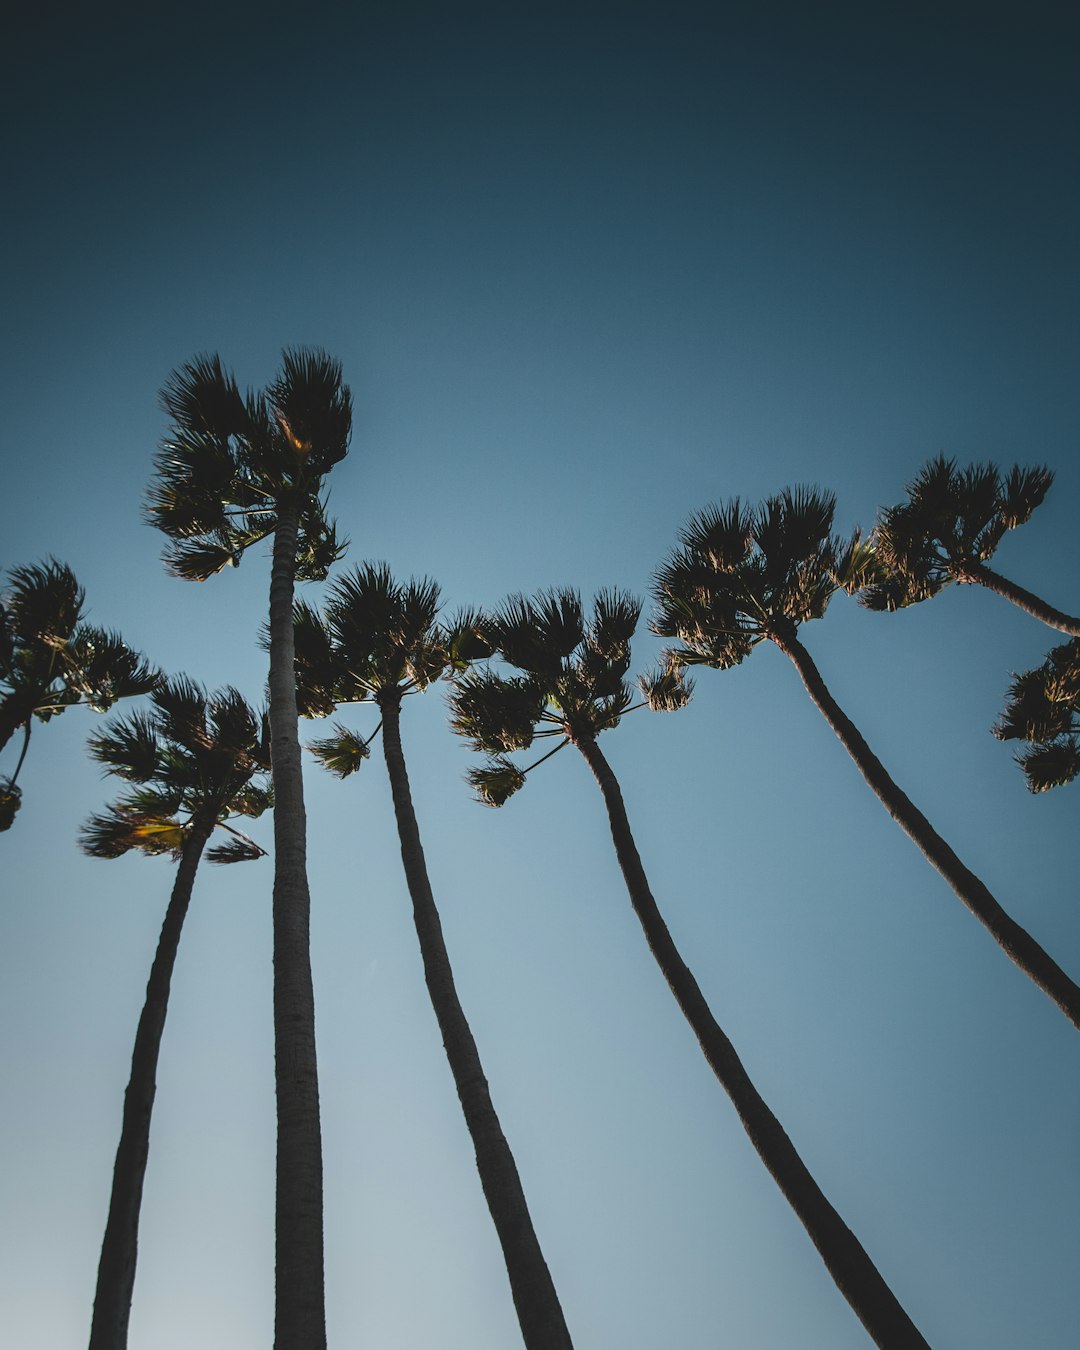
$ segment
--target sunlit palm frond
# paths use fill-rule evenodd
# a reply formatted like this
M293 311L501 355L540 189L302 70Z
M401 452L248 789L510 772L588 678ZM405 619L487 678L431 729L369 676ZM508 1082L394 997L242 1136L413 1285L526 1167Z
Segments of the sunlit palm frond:
M1054 472L1045 466L1025 468L1015 464L1001 483L999 509L1005 528L1011 530L1027 522L1037 507L1041 505L1054 481Z
M351 393L343 381L341 363L319 349L297 348L283 351L281 370L266 391L267 401L296 457L312 475L321 476L346 456L351 433L352 415Z
M309 743L307 747L325 768L340 778L344 778L357 771L370 755L370 745L341 724L335 724L335 734Z
M500 807L525 784L525 773L505 757L493 758L485 767L469 769L466 778L478 801L490 807Z
M481 611L467 608L456 611L439 629L438 639L446 654L449 667L455 673L463 673L472 663L492 657L496 649L488 634L488 621Z
M752 546L753 515L736 496L721 506L711 504L693 516L680 533L680 543L685 551L703 561L713 571L727 571L737 569L748 555Z
M641 616L642 601L626 592L611 589L598 591L594 603L594 613L586 631L586 641L599 654L606 657L621 657L627 652Z
M150 693L156 688L162 677L159 669L150 665L141 654L128 646L118 633L83 624L77 631L66 652L64 680L80 699L97 712L108 711L118 699Z
M166 568L170 575L186 580L205 581L228 566L239 566L240 557L233 549L219 544L206 544L195 542L173 542L162 552Z
M639 676L638 684L642 694L651 710L660 712L681 710L690 700L694 687L694 680L687 676L682 666L670 664Z

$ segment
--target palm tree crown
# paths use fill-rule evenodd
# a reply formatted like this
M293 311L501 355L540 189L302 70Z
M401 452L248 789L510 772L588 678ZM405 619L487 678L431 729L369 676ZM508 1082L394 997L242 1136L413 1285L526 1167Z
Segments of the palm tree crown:
M853 590L864 577L870 564L869 550L857 530L847 539L833 534L835 495L815 488L786 489L751 510L736 497L722 506L710 506L694 516L681 533L679 549L655 574L653 632L678 639L682 645L666 654L669 667L711 665L724 670L743 661L761 640L787 641L804 621L822 617L837 589Z
M596 596L592 618L586 622L580 596L571 589L544 591L534 598L515 595L479 624L484 637L520 675L506 676L489 669L464 671L455 678L451 698L452 726L473 745L491 756L486 766L469 771L468 780L482 802L499 807L524 784L526 773L570 742L592 741L603 731L615 727L626 713L647 704L657 710L674 710L685 705L693 687L676 668L640 680L642 700L636 704L634 690L626 678L630 668L630 641L640 617L641 602L622 592L607 589ZM557 743L543 758L524 770L508 757L511 752L528 750L537 739L555 739Z
M232 838L207 852L208 859L222 864L265 856L265 850L226 823L234 816L259 817L272 803L269 748L265 715L257 716L234 688L227 688L211 696L184 676L163 681L151 694L152 709L112 721L88 740L91 754L107 771L135 785L104 812L91 816L79 839L84 852L98 858L115 858L133 849L152 855L166 854L178 860L193 829L221 826Z
M1051 650L1041 666L1018 675L1011 684L1005 709L993 732L1001 740L1019 739L1030 743L1016 758L1032 792L1042 792L1069 782L1080 775L1080 639L1075 639Z
M319 350L285 350L280 374L265 390L242 397L234 377L224 370L218 355L201 355L174 372L162 391L161 402L174 423L156 458L157 475L148 495L147 511L153 524L171 538L165 557L170 572L185 579L204 580L228 565L238 565L245 549L274 533L283 507L289 504L298 511L296 579L322 579L344 551L320 497L323 476L346 455L351 427L351 394L343 383L340 364Z
M0 831L10 827L22 796L15 782L26 751L34 719L45 722L72 706L81 704L104 713L119 699L149 692L161 676L116 633L83 622L85 594L70 567L51 558L45 563L11 568L7 591L0 603L0 750L21 727L24 734L23 750L13 775L0 781Z
M996 577L985 566L1008 531L1025 524L1044 499L1055 477L1045 465L1027 469L1015 464L1006 475L994 463L972 464L961 470L955 460L939 456L924 466L907 488L907 501L881 510L872 536L877 570L859 595L860 602L871 610L894 610L931 598L952 582L987 584Z

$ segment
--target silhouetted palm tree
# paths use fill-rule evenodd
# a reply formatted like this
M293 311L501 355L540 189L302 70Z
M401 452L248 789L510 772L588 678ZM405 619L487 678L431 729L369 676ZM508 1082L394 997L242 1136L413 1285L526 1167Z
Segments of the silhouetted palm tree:
M206 853L211 862L228 863L262 857L265 851L226 822L235 815L258 817L269 804L269 753L264 726L235 689L227 688L211 697L184 676L161 683L152 695L152 710L112 721L90 739L90 752L106 769L136 786L84 825L80 840L83 850L92 857L115 858L131 850L167 855L179 864L153 963L135 1041L98 1276L89 1350L121 1350L126 1346L136 1263L138 1227L156 1085L156 1072L174 964L198 865L214 828L222 827L231 838Z
M1041 666L1018 675L1011 684L1004 712L994 728L994 734L1001 740L1019 739L1029 742L1029 747L1016 756L1031 792L1042 792L1069 782L1080 774L1080 638L1052 649Z
M274 960L275 1071L278 1132L276 1212L276 1350L321 1350L325 1345L321 1139L309 940L310 903L306 864L306 826L296 704L292 612L295 580L322 579L342 551L321 497L323 476L346 455L351 429L351 397L338 363L319 351L285 351L281 371L267 389L244 399L216 356L201 356L172 374L162 393L162 404L174 422L157 457L148 502L150 520L172 538L165 555L169 570L185 579L204 580L228 565L237 565L244 551L265 538L274 537L269 612L269 711L275 795Z
M985 885L964 864L887 773L862 736L831 695L811 657L797 636L800 623L821 617L836 589L857 590L874 564L858 533L845 542L832 534L835 499L832 494L806 488L785 491L750 511L735 499L722 508L710 507L693 518L682 533L680 547L656 575L653 631L683 643L665 654L671 669L707 664L723 670L741 662L761 640L770 639L792 660L812 698L884 806L1014 962L1080 1027L1080 989L1020 925L1007 914Z
M533 1225L515 1162L493 1104L474 1038L459 999L422 848L400 736L402 697L424 689L450 666L462 666L471 653L487 655L491 649L478 642L466 615L447 628L438 627L439 588L429 580L397 585L385 565L368 564L334 583L325 610L325 625L309 606L296 605L296 642L299 691L302 709L325 714L341 703L374 702L380 709L383 746L394 802L402 856L425 973L425 979L474 1149L481 1183L501 1245L524 1341L531 1350L567 1350L572 1344L556 1292ZM355 771L369 754L369 742L339 724L335 734L310 746L324 765L343 778Z
M45 721L80 703L97 712L107 711L118 699L150 692L160 675L117 634L82 622L85 594L69 566L50 559L46 563L10 568L7 588L0 605L0 751L19 729L23 732L23 745L13 774L0 780L0 831L10 828L22 795L16 781L28 748L34 719Z
M997 464L973 464L961 471L952 459L939 456L927 464L908 487L908 501L882 510L872 537L877 564L876 571L860 593L859 601L871 610L893 610L930 598L951 582L981 584L1053 628L1080 636L1080 619L1063 613L986 566L1006 532L1027 522L1053 483L1053 474L1047 467L1022 468L1017 464L1003 477Z
M576 746L593 772L606 804L613 842L632 905L653 954L719 1082L727 1092L756 1151L807 1230L839 1288L878 1346L898 1350L926 1349L926 1343L858 1241L816 1183L778 1120L756 1089L675 944L653 896L633 837L619 784L596 740L637 705L626 679L630 664L630 641L640 614L640 603L624 594L606 591L597 597L592 620L586 624L578 594L567 590L544 593L532 600L515 595L481 628L505 660L522 673L507 678L490 669L457 675L451 703L454 729L493 758L487 766L468 775L481 800L497 807L524 784L526 774L568 743ZM682 707L691 692L676 668L641 682L646 701L657 711ZM508 757L528 749L536 738L553 738L555 747L525 770Z

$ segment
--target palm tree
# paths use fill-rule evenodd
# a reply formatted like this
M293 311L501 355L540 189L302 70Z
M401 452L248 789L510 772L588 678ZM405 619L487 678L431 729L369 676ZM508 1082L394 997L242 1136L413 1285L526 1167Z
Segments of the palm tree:
M939 456L925 465L908 488L908 501L882 510L872 537L878 565L860 594L860 602L871 610L894 610L930 598L951 582L980 584L1052 627L1072 635L1080 635L1080 619L1061 612L985 565L1007 531L1026 523L1051 487L1054 475L1047 467L1023 468L1016 464L1004 477L996 463L973 464L961 471L954 460Z
M821 617L836 589L858 590L874 566L872 554L857 532L846 542L831 534L836 500L831 493L803 488L787 489L750 511L736 498L723 507L709 507L693 518L681 534L681 545L656 574L653 631L682 643L665 654L672 670L703 664L726 670L742 661L761 640L770 639L792 660L807 690L883 805L1017 966L1053 1000L1076 1027L1080 1028L1080 988L1002 907L981 880L970 871L893 780L831 694L810 655L797 636L800 623Z
M126 1346L136 1264L139 1215L147 1161L156 1072L174 965L199 861L215 828L223 828L231 838L206 853L211 862L230 863L265 856L264 850L227 823L234 815L257 816L269 805L269 756L264 722L254 714L236 690L229 687L211 696L183 676L161 683L152 695L153 710L114 720L90 739L90 752L108 771L135 785L103 813L92 816L82 830L80 845L92 857L115 858L134 849L150 855L165 854L179 863L151 971L136 1035L100 1261L89 1350L122 1350Z
M1016 676L1011 685L1005 710L993 730L999 740L1019 739L1029 742L1029 747L1016 756L1031 792L1041 792L1072 781L1080 772L1080 638L1052 649L1041 666Z
M275 860L273 911L275 1067L277 1110L276 1255L275 1350L321 1350L325 1345L321 1139L309 936L310 904L306 865L306 829L295 685L292 609L295 581L323 578L342 551L321 496L323 476L346 455L351 431L351 396L337 362L318 350L286 350L278 377L262 392L243 397L217 356L200 356L174 373L164 387L161 400L173 423L157 457L148 502L149 517L171 540L164 554L169 571L185 579L202 580L239 561L246 549L273 536L269 613L269 713L275 798L274 818Z
M368 564L334 583L325 611L325 624L308 605L296 605L297 667L301 706L310 713L326 714L342 703L372 702L380 708L383 749L394 802L402 856L429 994L475 1153L480 1180L501 1245L525 1345L531 1350L569 1350L572 1344L558 1297L532 1222L516 1164L492 1101L475 1041L459 999L421 843L401 741L400 714L403 697L424 690L449 667L463 668L470 656L491 652L476 636L473 619L463 614L447 628L438 628L439 587L427 580L398 585L385 565ZM379 728L364 740L340 724L333 735L310 746L325 766L343 778L360 767Z
M454 729L493 758L468 776L482 802L498 807L523 785L526 775L569 743L577 746L595 777L606 805L613 842L632 905L653 954L719 1082L727 1092L756 1151L807 1230L839 1288L878 1346L898 1350L926 1349L926 1343L859 1242L816 1183L781 1124L756 1089L675 944L653 896L632 833L618 781L596 740L637 706L626 678L630 664L630 641L640 615L640 603L622 593L605 591L597 597L592 620L586 623L578 594L568 590L544 593L534 599L512 596L482 629L504 659L522 673L508 677L491 670L461 673L455 678L452 705ZM691 690L676 667L640 682L646 700L656 711L673 710L685 705ZM551 738L554 747L528 768L520 768L509 755L529 749L536 738Z
M85 594L70 567L51 558L44 563L10 568L7 590L0 604L0 751L20 729L23 734L21 751L13 774L0 780L0 831L10 828L22 798L16 782L27 752L35 718L43 722L80 703L97 712L107 711L118 699L150 692L160 675L116 633L83 623Z

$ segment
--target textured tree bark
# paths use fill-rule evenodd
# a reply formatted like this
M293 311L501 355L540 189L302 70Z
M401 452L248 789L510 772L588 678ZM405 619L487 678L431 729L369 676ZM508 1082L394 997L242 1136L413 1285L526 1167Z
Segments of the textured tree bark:
M156 1072L167 1011L173 969L198 865L214 825L210 822L193 826L183 849L149 977L144 1004L136 1032L130 1076L125 1095L120 1139L115 1161L109 1209L100 1259L89 1344L90 1350L122 1350L126 1348L136 1266L138 1229L144 1181L148 1159L151 1118L156 1089Z
M457 995L452 970L428 876L400 740L400 694L395 690L379 699L383 714L383 747L395 808L403 861L425 973L425 979L474 1149L481 1183L501 1245L524 1342L528 1350L572 1350L572 1344L558 1297L532 1223L516 1164L492 1102L475 1041Z
M1063 613L1043 601L1037 596L982 564L969 569L968 578L1010 601L1025 612L1051 627L1072 636L1080 636L1080 619Z
M985 926L1012 961L1058 1006L1074 1025L1080 1030L1080 989L1023 927L1011 918L983 883L963 863L889 775L852 722L833 699L807 650L796 637L774 639L795 665L810 695L887 811L935 867L974 916Z
M324 1291L322 1160L310 945L310 903L306 867L306 828L296 695L292 615L298 511L295 502L280 503L274 541L270 599L269 713L274 794L275 867L273 906L275 1079L277 1111L275 1350L324 1350L326 1343Z
M605 801L615 848L632 904L650 948L718 1080L728 1094L756 1151L807 1231L839 1289L877 1346L884 1350L929 1350L927 1343L856 1238L819 1187L781 1125L751 1081L734 1048L715 1019L691 971L684 962L656 905L634 841L619 784L595 740L583 739L575 742L595 775Z

